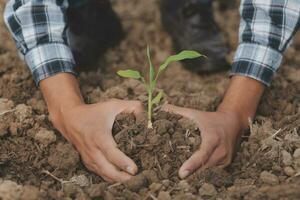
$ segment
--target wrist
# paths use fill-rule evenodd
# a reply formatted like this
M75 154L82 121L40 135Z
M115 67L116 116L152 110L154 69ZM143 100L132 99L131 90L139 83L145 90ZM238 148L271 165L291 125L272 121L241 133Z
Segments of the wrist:
M84 101L80 91L78 83L74 75L67 73L62 73L55 75L45 79L40 82L40 88L42 92L47 105L50 116L53 122L58 121L54 119L60 118L65 112L67 112L76 106L84 104Z
M230 114L235 115L238 120L239 120L241 124L244 129L249 127L249 118L253 119L255 115L258 105L265 88L263 84L251 78L246 77L242 76L235 76L231 78L229 86L224 96L222 103L218 107L217 111Z

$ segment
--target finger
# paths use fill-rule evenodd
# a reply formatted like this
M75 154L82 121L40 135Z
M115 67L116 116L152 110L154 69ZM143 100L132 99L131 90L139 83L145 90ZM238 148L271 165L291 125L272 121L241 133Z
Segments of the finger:
M99 149L103 152L104 155L109 161L120 169L132 175L134 175L137 173L138 169L138 168L134 162L135 161L133 161L121 151L117 148L117 145L114 140L109 134L105 139L104 137L105 144L97 145Z
M98 167L95 162L94 159L92 159L90 155L87 151L82 151L84 152L80 152L81 158L86 168L91 171L94 172L103 178L105 181L109 182L113 182L113 180L103 175L103 174L98 168Z
M179 170L179 177L183 179L190 175L192 173L196 170L202 166L204 166L214 151L217 147L219 142L212 134L205 134L205 137L203 137L201 145L199 150L194 153L187 161L185 161Z
M230 159L227 159L228 153L222 148L216 148L215 150L209 158L205 165L204 166L200 168L202 170L216 166L225 167L230 163L226 161Z
M137 115L143 112L144 110L143 105L141 101L125 100L123 100L115 99L116 106L118 109L118 113L124 112L125 113L132 113L136 115Z
M110 180L110 182L123 182L130 179L132 176L125 172L118 170L113 164L108 161L102 153L103 152L98 151L96 155L93 156L94 160L93 159L94 165L94 170L95 172L106 180Z
M196 115L195 117L195 110L193 109L187 108L176 106L169 104L165 104L167 105L163 105L162 108L163 111L170 112L176 114L178 114L191 119L195 119Z

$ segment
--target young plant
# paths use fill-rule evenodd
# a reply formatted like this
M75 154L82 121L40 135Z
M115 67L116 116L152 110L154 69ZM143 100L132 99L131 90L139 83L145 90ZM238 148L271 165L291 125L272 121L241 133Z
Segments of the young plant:
M117 72L119 76L127 78L131 78L139 80L143 83L146 88L148 95L148 128L152 128L152 117L153 107L154 105L158 105L164 94L162 90L160 90L158 94L154 97L153 96L155 90L157 85L157 82L161 73L173 62L180 61L186 59L192 59L204 56L199 53L195 51L184 50L178 54L170 56L166 59L164 63L159 66L157 73L156 74L155 69L152 63L151 57L150 48L151 47L147 46L147 55L149 66L149 80L146 82L145 78L143 77L139 71L129 69L127 70L121 70Z

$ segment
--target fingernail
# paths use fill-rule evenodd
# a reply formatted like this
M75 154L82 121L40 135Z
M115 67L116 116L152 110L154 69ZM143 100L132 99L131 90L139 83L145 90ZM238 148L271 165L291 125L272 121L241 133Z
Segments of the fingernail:
M127 165L126 170L127 172L133 175L134 175L134 171L132 167L128 166Z
M188 170L184 170L181 174L181 178L183 179L187 177L188 175L189 177L190 171Z

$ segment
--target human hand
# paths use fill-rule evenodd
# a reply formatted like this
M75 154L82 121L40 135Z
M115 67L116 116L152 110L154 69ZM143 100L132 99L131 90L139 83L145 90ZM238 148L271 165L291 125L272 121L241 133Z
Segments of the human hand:
M130 179L138 170L136 165L133 161L117 148L117 145L114 140L111 131L116 116L121 112L137 114L143 110L141 102L137 101L128 101L113 99L104 102L93 104L80 104L61 110L59 115L52 116L52 121L54 125L63 135L70 142L74 145L80 154L83 161L86 167L100 176L107 181L112 182L121 182Z
M179 170L179 175L181 179L185 178L190 175L194 172L199 169L203 169L208 168L214 166L220 166L224 167L230 164L232 159L237 142L242 133L243 127L242 123L236 114L234 113L222 111L210 112L203 112L198 110L180 107L168 104L163 107L163 110L184 116L194 121L199 128L201 132L202 142L200 148L186 161L183 164Z

